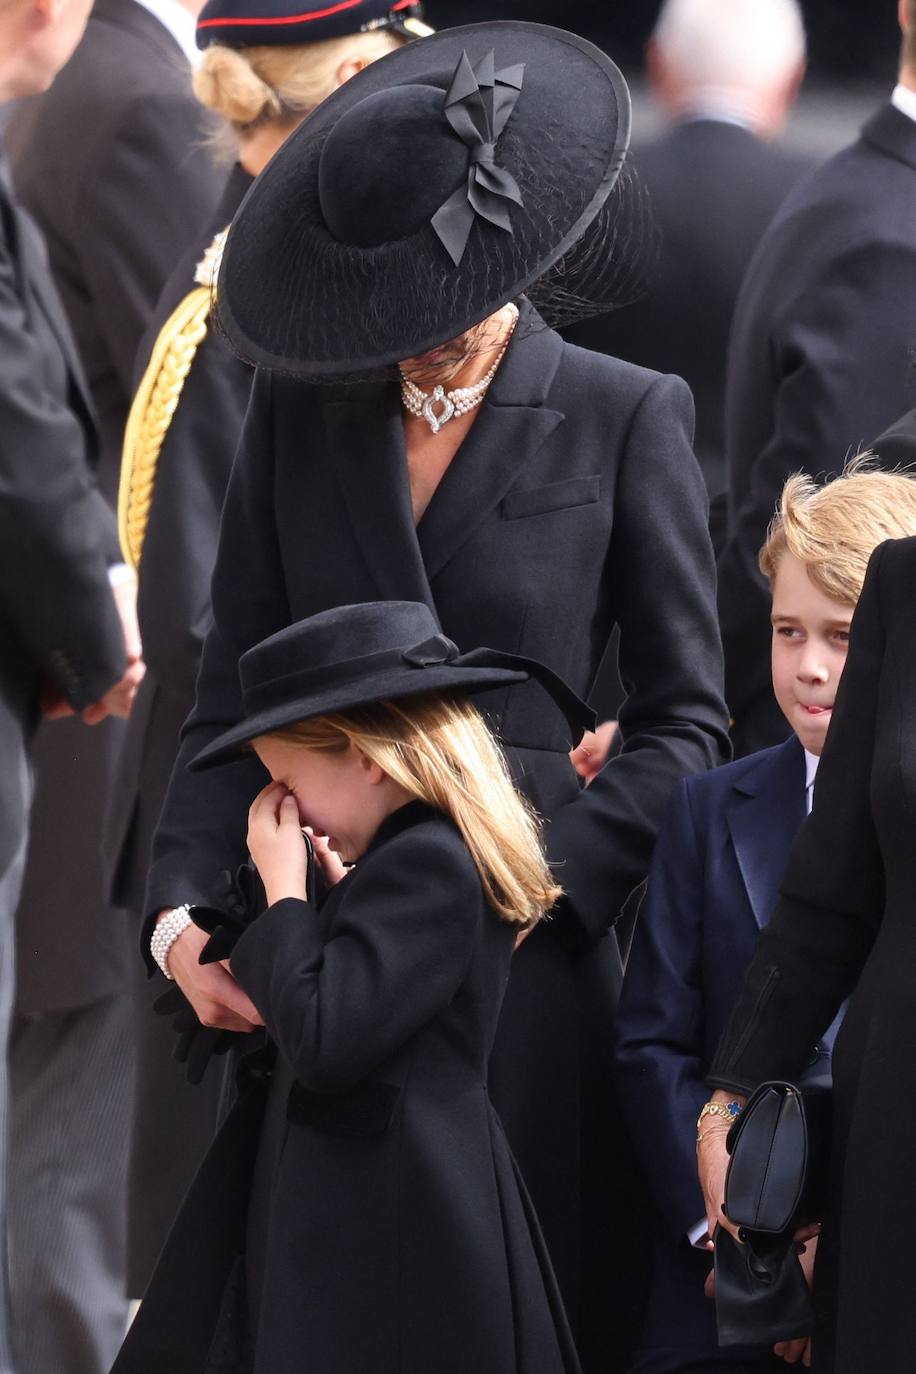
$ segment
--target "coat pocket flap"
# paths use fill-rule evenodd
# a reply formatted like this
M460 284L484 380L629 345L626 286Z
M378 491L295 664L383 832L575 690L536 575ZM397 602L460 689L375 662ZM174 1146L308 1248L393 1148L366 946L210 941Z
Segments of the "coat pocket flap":
M398 1086L378 1081L369 1081L346 1093L335 1094L315 1093L296 1082L291 1089L287 1107L287 1117L290 1122L308 1126L332 1135L351 1137L367 1137L383 1133L390 1124L400 1092Z
M594 503L598 501L600 489L600 474L574 478L524 490L510 491L502 501L501 512L504 519L511 520Z

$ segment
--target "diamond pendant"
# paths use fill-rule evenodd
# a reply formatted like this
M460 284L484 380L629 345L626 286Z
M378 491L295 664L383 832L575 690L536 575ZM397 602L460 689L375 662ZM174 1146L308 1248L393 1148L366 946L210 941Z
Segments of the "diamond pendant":
M431 395L427 397L423 404L421 414L429 425L433 434L437 434L440 429L455 415L455 405L441 385L437 385ZM442 408L441 413L437 415L434 410L435 404L441 404Z

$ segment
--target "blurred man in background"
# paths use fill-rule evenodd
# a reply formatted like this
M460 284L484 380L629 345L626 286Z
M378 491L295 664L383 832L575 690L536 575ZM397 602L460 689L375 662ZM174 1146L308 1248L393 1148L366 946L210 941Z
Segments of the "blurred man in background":
M115 755L124 737L120 721L110 721L89 740L70 723L40 732L36 752L37 786L29 858L17 920L19 976L12 1046L11 1238L13 1310L20 1374L105 1374L123 1335L127 1309L125 1286L126 1175L135 1053L130 986L137 981L134 927L125 914L109 907L102 871L102 817ZM224 179L205 146L208 127L190 86L197 0L97 0L75 55L50 90L18 106L4 134L17 193L46 236L50 262L89 382L100 430L99 484L113 505L116 498L124 424L130 402L135 356L166 278L213 210ZM118 596L133 606L134 576L122 566Z
M642 299L614 314L587 322L569 333L575 341L653 369L682 375L691 386L696 404L695 450L712 497L725 487L723 406L725 365L729 328L741 281L762 232L807 164L778 145L805 70L805 36L798 0L666 0L647 50L647 71L653 95L668 120L668 130L656 141L636 148L633 159L638 177L647 188L660 239L657 261L651 270Z
M133 643L126 670L125 638L109 582L108 567L120 557L114 519L95 487L91 463L96 451L91 405L70 332L49 276L43 247L34 226L12 201L6 164L0 157L0 1374L20 1374L10 1316L7 1262L7 1143L9 1124L7 1053L15 986L14 917L25 860L31 792L30 745L40 712L55 717L81 712L85 723L98 723L110 714L126 715L143 670ZM46 89L78 43L88 16L89 0L9 0L0 7L0 105ZM70 797L70 810L79 809L80 797Z
M744 282L735 315L729 357L726 403L726 443L728 474L728 537L719 561L719 606L726 660L726 696L735 722L733 738L737 755L745 754L784 740L787 729L769 690L769 613L766 587L755 560L786 477L799 469L813 474L842 470L845 460L912 406L916 385L913 363L916 324L916 0L899 0L898 14L903 40L898 83L890 99L865 125L858 140L830 160L790 193L762 240Z

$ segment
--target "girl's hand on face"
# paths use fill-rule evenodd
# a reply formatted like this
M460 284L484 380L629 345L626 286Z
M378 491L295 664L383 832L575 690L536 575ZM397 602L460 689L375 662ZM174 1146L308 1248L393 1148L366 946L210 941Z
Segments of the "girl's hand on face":
M307 853L302 837L298 807L295 799L281 783L272 782L259 793L250 809L247 842L251 855L262 881L270 906L286 897L306 899Z
M337 852L330 847L328 837L315 835L311 827L306 826L305 830L311 839L315 858L328 885L333 886L346 876L348 871Z

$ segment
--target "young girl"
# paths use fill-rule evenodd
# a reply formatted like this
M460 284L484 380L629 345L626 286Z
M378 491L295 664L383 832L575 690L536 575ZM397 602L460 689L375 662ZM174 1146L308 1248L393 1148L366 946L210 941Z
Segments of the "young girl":
M498 747L464 692L537 677L581 729L591 713L540 664L482 650L460 656L419 603L372 603L323 613L280 632L243 656L240 666L247 718L198 755L197 767L228 760L250 745L274 779L256 798L249 813L249 846L266 892L268 909L244 928L229 957L228 968L259 1010L275 1048L268 1087L263 1050L240 1076L240 1097L191 1190L115 1368L116 1374L217 1374L513 1374L571 1374L579 1369L537 1224L487 1094L487 1062L515 944L549 909L561 892L544 861L535 820L513 787ZM301 827L312 830L328 895L317 904L310 898L309 858ZM155 954L169 971L158 933Z

